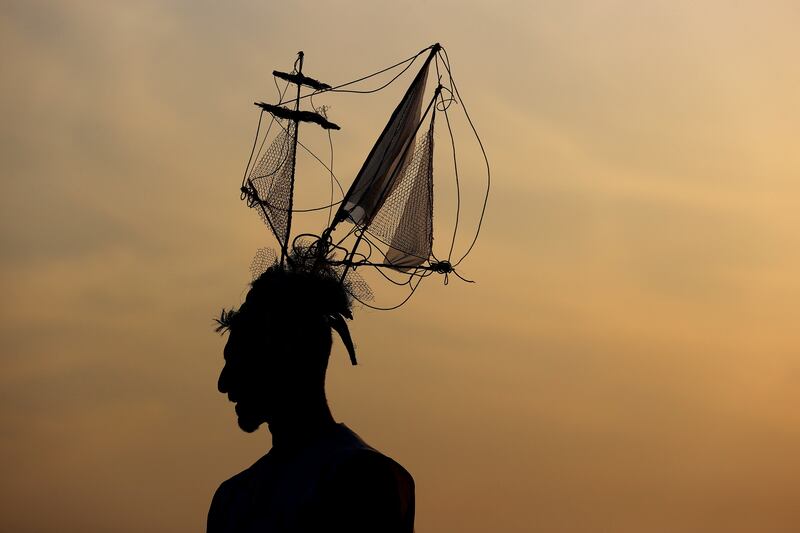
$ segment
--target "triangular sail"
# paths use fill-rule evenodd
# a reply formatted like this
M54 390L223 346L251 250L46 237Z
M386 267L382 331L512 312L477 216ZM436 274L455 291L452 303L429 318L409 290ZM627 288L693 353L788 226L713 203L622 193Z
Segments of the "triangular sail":
M433 182L433 160L433 120L429 129L418 142L407 166L398 179L395 187L367 229L369 233L375 236L389 246L385 256L387 263L397 268L415 268L430 258L432 250Z
M394 112L363 165L342 203L336 217L336 222L348 219L355 224L368 225L381 207L386 198L394 189L397 181L409 159L415 134L419 124L428 69L432 53L419 72Z
M275 235L282 247L288 245L289 215L292 191L292 177L294 173L295 156L294 158L295 143L293 142L296 126L294 122L289 121L287 126L281 133L277 135L259 161L251 171L247 180L249 187L248 196L250 205L256 209L261 217Z

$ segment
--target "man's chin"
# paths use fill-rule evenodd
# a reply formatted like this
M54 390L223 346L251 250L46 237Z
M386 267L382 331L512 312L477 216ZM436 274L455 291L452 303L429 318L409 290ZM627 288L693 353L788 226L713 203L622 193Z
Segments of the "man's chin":
M254 418L246 416L238 416L237 422L239 427L244 431L248 433L252 433L256 431L261 425L265 421L261 420L258 420Z
M265 414L262 409L255 408L253 404L248 402L239 402L236 405L234 410L238 418L238 424L241 429L247 433L251 433L257 430L263 423L267 422L268 417Z

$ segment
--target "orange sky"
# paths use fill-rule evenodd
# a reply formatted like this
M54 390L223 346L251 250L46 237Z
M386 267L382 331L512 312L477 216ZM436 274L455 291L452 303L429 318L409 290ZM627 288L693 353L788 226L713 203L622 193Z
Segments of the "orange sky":
M417 482L417 531L771 533L795 531L800 521L800 338L795 328L800 319L800 152L794 146L800 136L800 9L796 2L451 2L222 3L178 2L4 2L0 14L3 193L0 197L2 305L0 309L0 458L0 531L201 531L211 495L219 482L250 464L269 447L269 435L238 432L230 404L214 390L224 341L212 332L211 318L221 307L241 303L254 250L272 242L263 225L239 200L237 190L257 117L252 101L275 99L270 70L289 69L298 49L306 51L306 73L329 83L344 82L404 58L438 40L448 48L457 80L492 160L494 185L482 239L461 270L475 285L429 279L407 306L390 314L361 310L352 326L361 365L352 369L338 343L332 360L328 392L335 416L410 469ZM336 171L348 184L403 89L394 86L376 97L319 98L343 129L336 133ZM479 159L463 168L465 182L481 184Z

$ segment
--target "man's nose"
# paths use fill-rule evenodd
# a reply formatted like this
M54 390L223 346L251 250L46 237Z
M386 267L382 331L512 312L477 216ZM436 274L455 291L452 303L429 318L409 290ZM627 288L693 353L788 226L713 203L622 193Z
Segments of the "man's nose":
M218 380L218 391L224 394L228 392L227 365L221 371Z

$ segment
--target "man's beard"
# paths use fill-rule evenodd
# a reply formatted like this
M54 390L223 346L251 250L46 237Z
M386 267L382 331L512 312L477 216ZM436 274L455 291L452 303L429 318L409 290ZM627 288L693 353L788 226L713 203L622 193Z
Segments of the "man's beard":
M260 426L263 422L248 416L238 416L238 426L244 431L248 433L252 433L256 431Z
M240 403L237 404L235 409L237 416L237 423L242 430L248 433L254 433L265 421L264 416L258 413L248 409Z

